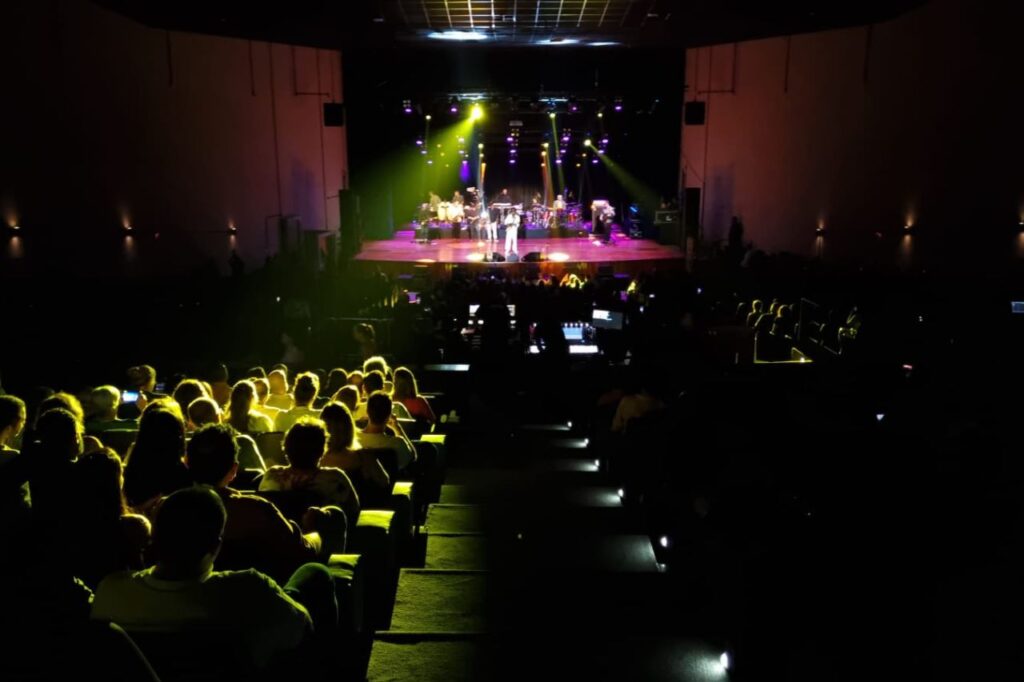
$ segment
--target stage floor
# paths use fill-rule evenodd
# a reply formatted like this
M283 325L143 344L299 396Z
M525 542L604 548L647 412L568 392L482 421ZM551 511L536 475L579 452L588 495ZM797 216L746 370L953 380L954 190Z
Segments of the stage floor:
M518 239L518 254L520 258L531 252L540 252L546 261L555 263L632 264L659 261L682 261L685 256L679 247L660 244L653 240L643 239L630 239L627 235L616 232L610 244L593 241L589 237ZM462 264L481 263L488 252L504 253L504 240L492 244L489 250L486 243L465 239L440 239L425 243L415 243L413 231L398 231L392 239L365 242L355 260L369 262Z

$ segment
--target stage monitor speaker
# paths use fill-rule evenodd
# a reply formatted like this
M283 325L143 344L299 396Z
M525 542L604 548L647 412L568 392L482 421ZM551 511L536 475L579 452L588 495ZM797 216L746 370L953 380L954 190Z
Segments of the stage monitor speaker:
M505 262L505 257L498 252L493 252L489 255L485 254L485 262Z
M541 252L533 251L524 255L522 259L523 262L529 262L534 263L539 262L543 260Z
M684 125L704 125L706 117L706 103L702 101L691 101L684 104Z
M335 102L327 102L323 104L323 125L326 127L341 127L345 125L345 113L344 104Z

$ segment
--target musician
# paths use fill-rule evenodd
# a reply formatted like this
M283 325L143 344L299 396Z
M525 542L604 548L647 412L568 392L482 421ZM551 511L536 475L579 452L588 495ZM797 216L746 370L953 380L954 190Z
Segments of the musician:
M503 188L500 192L495 199L494 203L501 204L511 204L512 200L507 188Z
M543 198L540 192L535 192L532 197L531 204L533 208L544 207Z
M427 194L429 194L429 199L428 201L431 212L436 216L439 207L441 202L441 197L432 191Z
M566 206L566 202L561 194L558 194L553 204L553 210L557 212L561 212L565 210Z
M463 197L459 191L455 190L452 197L451 203L456 204L463 205L464 201Z

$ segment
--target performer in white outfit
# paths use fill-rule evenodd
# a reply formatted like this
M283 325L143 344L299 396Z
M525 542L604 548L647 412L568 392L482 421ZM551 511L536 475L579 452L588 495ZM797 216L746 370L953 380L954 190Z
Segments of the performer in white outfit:
M511 253L518 253L518 230L520 222L520 218L517 212L513 210L508 215L505 220L506 233L505 244L505 255L507 256Z

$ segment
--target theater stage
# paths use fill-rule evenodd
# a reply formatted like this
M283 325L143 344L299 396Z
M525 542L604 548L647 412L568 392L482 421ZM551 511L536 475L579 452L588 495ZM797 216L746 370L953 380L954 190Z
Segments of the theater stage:
M545 272L597 270L599 266L610 266L615 272L635 272L662 267L683 267L685 263L683 250L673 245L664 245L650 239L632 239L624 233L614 232L610 243L603 243L587 237L543 238L518 239L519 262L491 262L486 260L491 252L504 253L504 239L488 248L486 243L474 240L443 238L423 243L415 241L413 231L397 231L392 239L364 242L355 260L360 263L377 266L386 271L401 271L408 268L408 264L431 265L443 269L454 265L513 268L537 264L523 261L527 254L535 253L540 255L539 263Z

